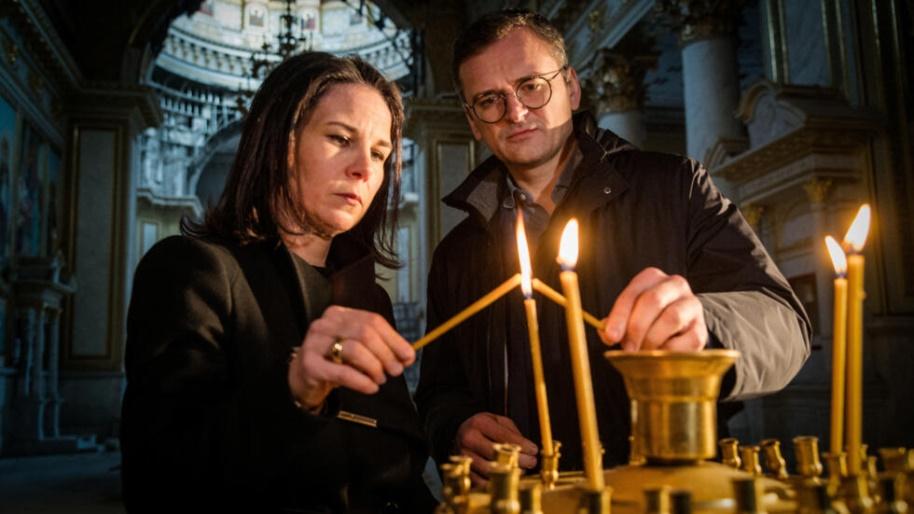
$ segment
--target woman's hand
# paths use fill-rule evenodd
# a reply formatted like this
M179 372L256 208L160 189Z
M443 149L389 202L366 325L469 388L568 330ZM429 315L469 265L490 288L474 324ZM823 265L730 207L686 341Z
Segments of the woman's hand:
M401 337L381 315L373 312L330 305L319 319L312 322L301 346L290 363L288 371L288 383L293 396L307 409L314 410L320 407L332 389L341 386L366 394L372 394L378 391L380 385L386 382L386 375L396 376L415 361L415 352L407 341Z

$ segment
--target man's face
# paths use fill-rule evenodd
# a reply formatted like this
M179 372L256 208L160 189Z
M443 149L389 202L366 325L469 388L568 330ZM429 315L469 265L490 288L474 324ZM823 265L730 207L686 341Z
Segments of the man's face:
M537 109L529 109L520 103L514 93L515 87L523 80L539 74L551 74L561 68L562 64L554 56L548 43L527 28L518 28L460 65L459 71L464 97L469 105L485 93L504 93L506 100L506 111L504 117L496 123L485 123L469 110L466 114L472 131L477 140L483 140L494 154L511 170L531 169L556 159L572 131L572 111L578 108L580 101L580 87L574 70L570 68L551 80L552 96L546 105Z

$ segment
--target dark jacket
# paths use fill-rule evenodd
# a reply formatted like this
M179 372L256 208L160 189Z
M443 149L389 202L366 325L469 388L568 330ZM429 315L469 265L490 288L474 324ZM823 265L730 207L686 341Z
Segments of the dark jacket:
M239 245L210 243L186 237L171 237L154 246L137 268L129 313L126 357L127 387L123 404L122 433L124 503L130 512L165 512L202 507L209 513L224 508L254 512L397 512L427 512L434 503L420 477L428 453L403 377L389 378L376 395L366 396L341 388L330 394L325 415L311 415L294 407L286 380L291 347L301 345L310 320L322 314L309 304L309 283L284 246L275 242ZM330 261L339 264L330 278L331 303L378 312L393 323L389 296L375 283L374 262L365 250L338 236L332 244ZM377 429L335 417L342 410L377 420Z
M704 168L694 161L678 156L640 151L608 131L597 129L589 113L575 115L575 136L583 157L567 194L554 211L533 258L535 276L560 291L556 258L562 229L569 217L576 216L582 226L578 267L583 309L601 318L608 314L618 294L638 272L649 266L684 276L703 304L712 347L732 348L742 352L733 371L725 379L722 395L730 400L768 393L784 387L798 371L809 353L810 324L801 304L733 203L721 196ZM516 290L423 350L420 384L415 398L436 458L440 460L453 450L456 431L463 421L477 412L508 413L505 377L506 314L510 302L522 302L521 293ZM514 245L514 240L504 240L495 222L506 171L497 159L489 158L443 201L469 213L436 247L429 279L428 328L433 328L519 270L517 262L506 262L500 245ZM554 438L563 442L562 469L581 469L581 449L563 310L537 294L544 366ZM628 453L629 405L620 376L602 355L607 349L593 329L586 328L599 427L607 466L626 462ZM525 376L508 378L526 385L535 410L528 351ZM524 436L539 444L540 438L534 410L532 427Z

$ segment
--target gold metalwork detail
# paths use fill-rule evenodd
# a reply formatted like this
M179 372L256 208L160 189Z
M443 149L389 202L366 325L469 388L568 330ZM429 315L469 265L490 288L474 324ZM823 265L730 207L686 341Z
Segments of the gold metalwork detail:
M378 423L376 419L343 410L340 410L337 416L338 419L340 419L367 426L374 428L376 428Z

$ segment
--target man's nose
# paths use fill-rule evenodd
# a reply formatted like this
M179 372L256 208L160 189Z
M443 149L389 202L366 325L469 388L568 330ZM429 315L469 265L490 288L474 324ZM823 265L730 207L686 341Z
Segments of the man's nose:
M522 103L520 101L515 94L510 94L505 96L505 107L506 111L505 116L511 123L518 123L523 121L529 109Z

